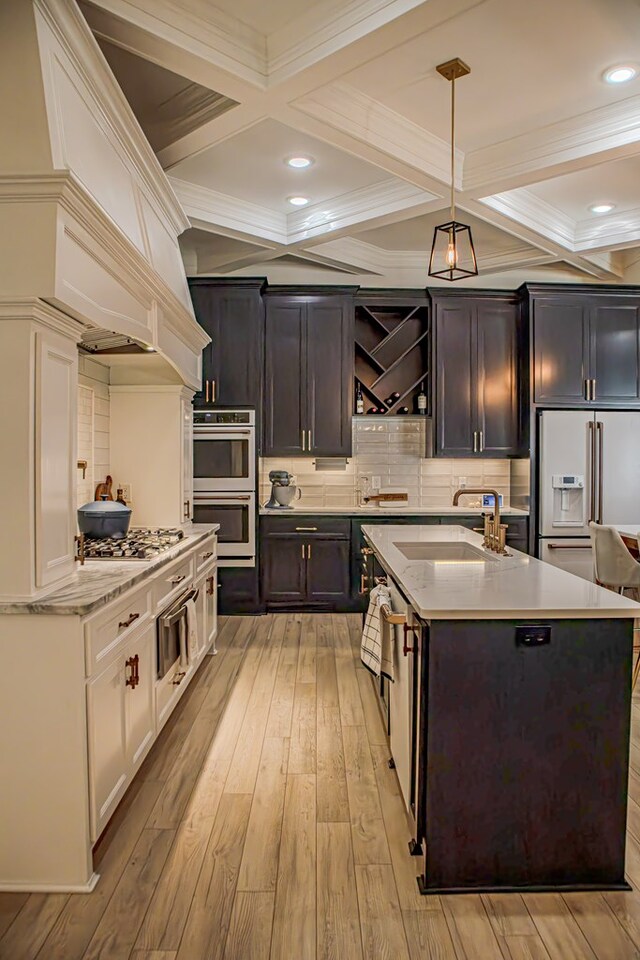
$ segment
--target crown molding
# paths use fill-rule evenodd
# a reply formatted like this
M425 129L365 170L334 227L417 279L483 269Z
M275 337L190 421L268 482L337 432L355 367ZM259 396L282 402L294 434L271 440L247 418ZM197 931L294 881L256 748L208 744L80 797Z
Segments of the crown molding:
M575 236L574 249L578 251L603 250L609 246L617 249L638 244L640 240L640 206L630 210L613 213L593 219L578 221L575 226Z
M71 61L91 95L104 123L111 129L121 151L147 192L155 210L176 236L190 226L163 170L133 113L86 22L76 4L62 0L33 0L35 7Z
M258 237L282 244L287 244L287 216L252 202L235 197L189 182L170 177L170 181L187 214L190 218L221 226L254 239Z
M288 240L289 244L298 243L389 214L438 201L440 198L398 178L385 180L373 185L360 188L343 195L296 211L287 216Z
M293 101L292 106L302 112L426 174L440 184L450 185L450 144L345 82L335 82ZM456 187L461 188L464 154L457 148L455 159L455 171Z
M465 158L463 184L464 191L478 197L491 193L497 188L503 191L512 189L528 182L551 178L607 160L636 154L640 133L640 96L635 96L611 105L599 108L477 150L468 152Z
M79 342L87 325L71 317L52 304L38 298L8 298L0 297L0 322L18 319L23 320L33 320L57 333L70 338L75 342Z
M310 250L334 263L343 263L362 270L380 275L392 274L404 271L413 272L423 270L426 278L430 251L428 246L424 251L387 250L364 241L351 238L345 238L325 243ZM523 245L485 257L479 256L479 271L484 274L490 274L548 263L555 258L528 245Z
M91 4L148 33L186 52L210 63L260 89L266 88L268 69L266 53L266 36L232 15L227 14L206 0L199 0L199 11L187 10L171 0L88 0Z

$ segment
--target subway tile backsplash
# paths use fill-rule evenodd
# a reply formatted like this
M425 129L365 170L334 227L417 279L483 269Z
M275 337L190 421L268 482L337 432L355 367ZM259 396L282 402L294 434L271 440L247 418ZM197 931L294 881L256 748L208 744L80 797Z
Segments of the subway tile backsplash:
M348 461L346 468L333 471L315 471L314 457L278 458L263 458L260 462L260 490L261 504L268 499L270 487L268 476L270 469L284 469L293 474L302 490L300 505L307 507L349 507L359 504L362 479L379 480L381 486L400 487L408 491L409 505L447 509L451 505L454 492L463 482L468 486L491 486L503 495L505 506L510 503L510 461L491 459L426 459L424 455L426 441L424 420L416 418L376 418L368 417L353 417L353 455ZM479 505L479 497L461 498L461 504Z

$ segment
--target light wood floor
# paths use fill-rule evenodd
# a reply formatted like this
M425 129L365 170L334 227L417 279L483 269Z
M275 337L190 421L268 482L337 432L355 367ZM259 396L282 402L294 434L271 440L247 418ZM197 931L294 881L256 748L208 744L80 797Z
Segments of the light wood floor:
M415 883L416 862L408 856L406 843L410 837L368 673L358 664L359 618L337 615L282 615L259 618L228 618L222 625L218 657L208 657L108 828L96 854L101 880L92 895L0 894L0 957L15 960L316 960L626 960L640 956L640 893L419 897ZM640 889L640 700L634 702L628 834L628 878Z

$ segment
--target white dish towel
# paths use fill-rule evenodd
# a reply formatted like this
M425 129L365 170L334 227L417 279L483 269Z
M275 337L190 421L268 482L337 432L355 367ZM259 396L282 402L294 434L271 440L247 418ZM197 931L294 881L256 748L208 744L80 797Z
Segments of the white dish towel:
M188 599L185 604L186 612L186 646L188 661L193 662L197 659L198 647L197 634L198 626L198 622L196 605L194 599Z
M391 607L391 599L389 590L386 585L379 584L371 592L361 642L361 659L364 665L376 676L382 675L394 681L393 652L394 631L391 626L382 616L380 607L384 605Z

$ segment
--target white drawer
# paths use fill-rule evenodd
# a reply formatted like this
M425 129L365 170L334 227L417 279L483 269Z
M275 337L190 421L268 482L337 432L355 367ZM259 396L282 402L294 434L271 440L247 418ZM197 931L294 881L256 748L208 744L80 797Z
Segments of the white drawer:
M213 535L198 545L195 551L196 575L217 556L217 537Z
M178 596L188 588L193 580L194 562L194 555L191 551L189 554L162 568L152 583L153 600L154 610L156 614L165 607L170 600Z
M139 628L150 620L152 614L151 591L148 585L137 589L110 604L93 617L84 623L85 639L86 673L90 676L106 667L110 661L118 655L121 644L136 632Z

